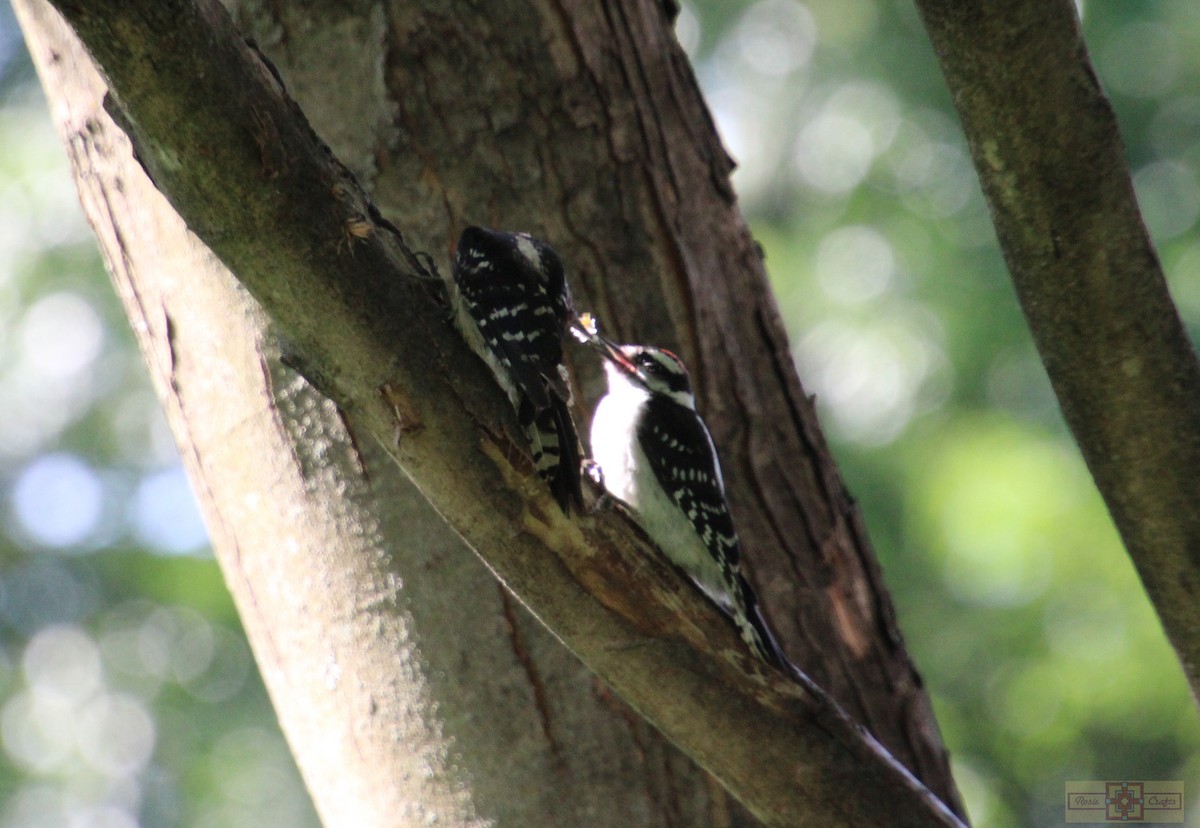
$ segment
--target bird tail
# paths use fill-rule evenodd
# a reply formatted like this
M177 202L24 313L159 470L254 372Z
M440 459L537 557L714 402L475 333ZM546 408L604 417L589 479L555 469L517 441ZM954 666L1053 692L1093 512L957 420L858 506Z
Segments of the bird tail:
M794 673L796 669L784 653L765 621L756 595L742 574L736 573L736 587L738 594L735 598L738 610L732 614L743 640L756 655L764 661L790 674Z
M566 400L552 393L547 407L536 409L527 399L523 400L518 412L518 418L528 439L536 471L547 484L563 512L569 514L572 501L580 511L583 507L581 474L582 452L577 432Z

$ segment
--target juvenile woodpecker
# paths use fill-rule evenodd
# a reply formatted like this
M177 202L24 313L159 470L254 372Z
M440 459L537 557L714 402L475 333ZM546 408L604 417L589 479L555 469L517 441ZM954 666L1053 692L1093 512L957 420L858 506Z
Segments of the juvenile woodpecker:
M455 286L451 291L456 323L472 350L486 362L517 412L517 418L528 439L535 467L565 513L571 502L582 505L580 470L582 450L569 409L571 393L563 358L562 338L572 314L572 303L561 260L549 245L524 233L497 232L478 227L467 227L459 238L453 270Z
M740 544L729 512L719 460L708 428L696 410L688 373L681 360L669 351L648 346L615 344L591 330L588 339L604 356L609 391L596 408L590 430L592 454L602 471L604 488L630 508L636 521L672 562L733 620L747 646L765 661L789 672L792 668L761 616L756 596L740 570Z

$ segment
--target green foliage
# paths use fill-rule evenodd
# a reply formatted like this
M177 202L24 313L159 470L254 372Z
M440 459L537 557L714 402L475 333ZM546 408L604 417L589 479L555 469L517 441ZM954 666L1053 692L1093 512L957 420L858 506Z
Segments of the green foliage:
M1066 779L1182 779L1193 792L1200 781L1200 727L1182 676L1059 414L1015 301L939 70L911 4L883 0L768 0L734 3L685 5L678 26L739 169L735 184L767 259L805 385L816 393L826 431L872 531L909 646L926 680L976 825L1057 824ZM26 62L6 52L12 21L0 17L0 218L0 495L7 518L0 536L0 827L108 821L115 825L315 825L315 820L253 667L234 612L183 489L174 450L119 307L108 287ZM1200 330L1200 143L1200 12L1192 3L1085 3L1085 33L1121 121L1140 198L1185 320Z
M62 151L27 63L18 56L0 78L0 261L0 496L5 517L0 534L0 826L316 826L317 819L277 725L224 583L209 550L156 397L81 213ZM13 33L6 5L0 17L0 36Z
M767 261L807 390L816 394L825 430L869 525L912 653L926 680L973 819L980 827L1059 823L1066 780L1118 778L1183 780L1195 790L1200 727L1181 672L1059 413L1013 295L936 61L909 4L765 1L732 15L727 4L704 2L691 11L702 33L694 57L741 169L735 182ZM1193 137L1200 122L1200 13L1190 4L1084 4L1084 28L1100 75L1120 117L1141 202L1185 320L1200 324L1200 247L1194 231L1200 207L1200 150ZM808 9L816 34L808 59L782 69L759 54L772 49L774 34L793 30L798 7ZM833 119L830 139L813 127Z

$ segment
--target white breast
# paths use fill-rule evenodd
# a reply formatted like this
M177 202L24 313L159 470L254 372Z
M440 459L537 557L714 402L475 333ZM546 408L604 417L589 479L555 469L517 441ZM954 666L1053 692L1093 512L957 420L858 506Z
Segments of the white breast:
M605 488L614 496L631 507L637 509L640 486L637 479L638 469L646 470L636 443L636 425L648 396L644 389L634 386L622 377L614 374L614 369L606 364L609 374L609 393L599 401L591 425L590 439L593 457L603 471Z
M649 393L615 373L618 369L606 365L609 370L609 393L598 404L592 421L590 438L593 457L602 469L604 485L608 492L631 508L639 525L673 563L681 568L717 603L728 606L730 602L720 571L689 520L659 484L636 438L637 424Z

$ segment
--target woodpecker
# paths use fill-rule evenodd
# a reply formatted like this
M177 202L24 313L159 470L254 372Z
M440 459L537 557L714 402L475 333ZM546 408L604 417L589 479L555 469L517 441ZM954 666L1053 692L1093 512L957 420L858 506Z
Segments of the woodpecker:
M684 571L699 588L733 620L746 644L759 658L787 672L795 671L762 618L756 595L740 571L740 544L728 507L719 460L709 430L696 409L687 369L679 358L667 350L641 345L616 345L597 333L587 315L581 321L586 337L604 356L609 391L595 409L590 432L592 455L601 469L604 488L631 510L636 521L675 565Z
M571 502L582 505L580 469L582 451L570 411L571 391L563 359L562 337L572 315L572 303L561 259L549 245L525 233L499 232L472 226L461 232L453 269L454 283L451 294L456 324L473 351L485 361L517 412L517 418L529 442L535 468L548 485L563 511L568 513Z

